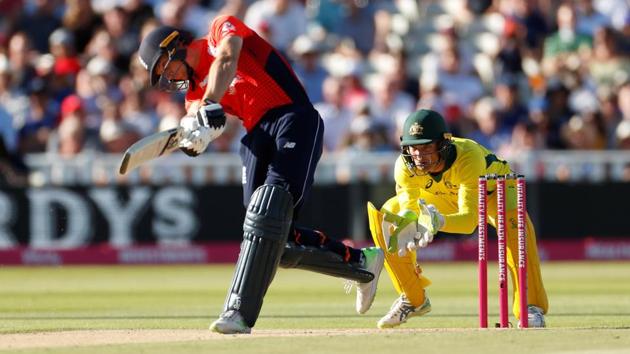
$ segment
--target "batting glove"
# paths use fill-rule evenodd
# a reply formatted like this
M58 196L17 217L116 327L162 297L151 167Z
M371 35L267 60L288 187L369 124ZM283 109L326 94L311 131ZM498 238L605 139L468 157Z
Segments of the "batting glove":
M206 150L210 142L220 136L225 129L226 117L222 107L220 104L206 100L204 105L197 111L196 116L186 116L180 121L180 125L184 130L183 138L180 142L179 147L185 153L190 156L197 156Z

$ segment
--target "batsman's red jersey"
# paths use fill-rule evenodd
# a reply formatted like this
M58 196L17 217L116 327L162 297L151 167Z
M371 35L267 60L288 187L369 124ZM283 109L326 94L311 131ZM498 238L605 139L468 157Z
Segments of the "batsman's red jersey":
M194 90L189 89L186 95L186 106L202 98L207 86L209 68L214 59L216 47L224 37L233 35L241 37L243 41L236 74L228 89L220 102L226 112L240 118L248 132L254 127L267 111L274 108L287 105L311 105L303 87L286 61L272 46L251 29L238 19L232 16L219 16L211 23L208 35L204 38L194 40L188 47L200 47L201 56L198 66L193 69L197 80Z

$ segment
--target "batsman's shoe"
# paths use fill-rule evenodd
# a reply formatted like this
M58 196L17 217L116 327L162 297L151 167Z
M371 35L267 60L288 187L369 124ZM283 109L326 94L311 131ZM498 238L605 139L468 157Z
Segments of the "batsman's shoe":
M543 311L540 307L533 305L528 305L528 327L531 328L542 328L546 327L545 319L544 316Z
M383 250L377 247L371 247L362 249L363 257L363 262L362 267L366 270L374 274L374 279L367 283L357 283L356 311L360 314L362 314L368 311L372 304L376 294L379 277L384 265L384 254Z
M425 296L425 302L418 307L414 307L409 301L403 293L393 304L389 312L377 322L377 327L382 329L385 328L392 328L400 325L406 322L410 317L421 316L431 311L431 304L429 298Z
M211 324L210 329L211 331L223 334L247 334L251 333L251 328L248 326L239 312L235 310L228 310L220 315L219 319L218 319Z

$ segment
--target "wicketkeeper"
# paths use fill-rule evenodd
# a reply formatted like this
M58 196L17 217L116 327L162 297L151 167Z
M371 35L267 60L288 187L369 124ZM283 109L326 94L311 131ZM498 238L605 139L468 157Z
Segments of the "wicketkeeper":
M139 51L140 60L149 72L151 84L167 91L185 91L187 114L180 122L185 134L179 146L187 155L196 156L205 151L210 142L222 134L226 121L225 111L241 120L247 132L241 142L242 176L244 203L247 210L243 226L244 236L238 261L222 314L209 328L220 333L249 333L255 324L262 306L264 296L279 266L300 268L357 281L357 304L369 306L374 298L378 276L383 266L383 251L377 248L354 249L315 230L296 227L294 222L312 186L314 173L322 152L323 122L288 63L269 43L235 17L219 16L212 21L209 32L205 38L194 39L181 30L166 26L159 27L143 38ZM358 306L358 312L367 310Z
M379 211L372 204L368 204L370 227L375 244L385 250L385 266L396 289L400 295L387 314L377 322L379 328L394 327L406 322L409 317L424 315L432 309L425 290L431 283L423 274L417 262L416 249L428 246L438 231L459 234L472 234L477 226L478 218L478 177L487 174L512 174L509 164L481 145L472 140L452 137L442 116L435 111L422 109L411 114L404 123L401 139L401 153L395 164L396 195L388 200ZM526 235L527 253L528 322L530 327L545 327L544 315L548 310L548 302L541 275L534 226L527 215ZM511 274L514 304L512 312L519 319L519 290L517 278L518 249L516 193L514 184L506 187L507 253L507 264ZM495 181L488 181L488 213L490 224L496 227L497 210L496 205Z

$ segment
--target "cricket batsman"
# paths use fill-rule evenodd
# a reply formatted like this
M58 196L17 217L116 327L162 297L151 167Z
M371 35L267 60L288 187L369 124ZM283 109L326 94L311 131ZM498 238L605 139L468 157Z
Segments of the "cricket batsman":
M278 267L304 269L355 281L357 285L357 304L364 306L356 311L365 311L374 297L378 278L384 262L383 250L376 248L355 249L329 237L320 231L295 225L300 211L311 189L317 164L322 153L324 124L286 59L264 39L234 16L217 16L210 25L207 36L195 39L185 32L169 26L160 26L143 38L139 51L140 60L149 73L151 84L164 90L185 92L187 115L180 122L184 135L178 147L190 156L198 156L225 130L226 112L241 120L248 133L241 140L243 199L246 212L240 253L222 313L210 326L211 330L223 334L250 333L258 318L264 298Z
M438 112L422 109L411 114L404 123L401 139L401 153L395 164L396 195L388 200L379 211L372 204L368 203L370 227L375 244L385 250L385 266L395 288L400 295L387 314L378 321L378 328L391 328L406 322L409 317L424 315L431 310L431 304L425 290L431 283L423 274L416 257L416 249L428 246L438 231L459 234L471 234L476 230L478 219L478 177L487 174L508 174L513 172L509 164L475 141L451 136L443 118ZM545 327L544 315L548 310L548 301L541 274L534 227L527 214L527 263L528 319L530 327ZM511 274L514 304L513 311L516 318L520 318L519 307L519 285L517 280L518 248L516 195L515 186L508 184L506 190L507 265ZM488 181L488 213L490 224L496 228L497 213L495 181Z

